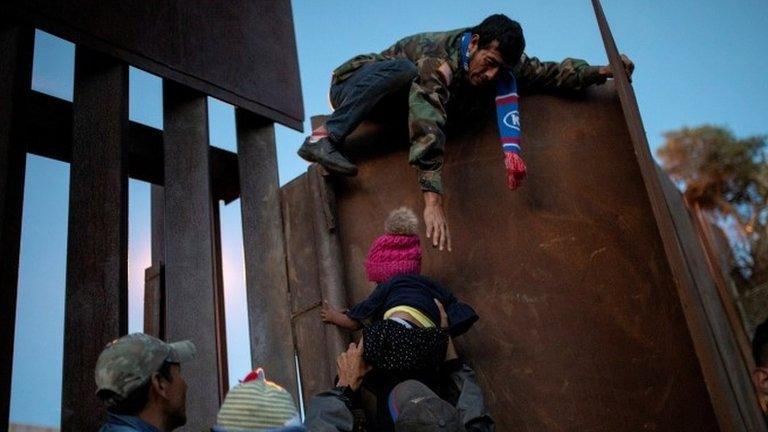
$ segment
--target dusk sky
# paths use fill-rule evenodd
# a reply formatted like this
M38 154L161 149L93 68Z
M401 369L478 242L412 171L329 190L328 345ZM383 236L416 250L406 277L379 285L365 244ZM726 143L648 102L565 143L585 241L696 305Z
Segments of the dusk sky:
M720 1L706 0L655 1L647 0L606 0L602 3L620 50L628 54L637 64L633 81L651 147L659 147L664 131L707 123L728 126L739 137L768 133L768 2L761 0ZM328 113L327 92L332 69L353 55L383 50L403 36L424 31L446 30L475 25L491 13L504 13L522 23L527 41L527 54L546 60L560 60L569 56L585 59L592 64L606 64L606 57L589 0L490 1L427 0L372 0L365 2L318 0L293 0L293 8L307 128L310 116ZM64 163L28 155L24 207L11 414L11 422L58 427L60 416L69 166ZM231 385L250 370L239 203L221 206L224 276ZM131 180L129 194L129 331L142 331L143 274L150 261L149 184ZM39 30L36 35L33 89L72 101L74 45ZM130 75L130 119L162 129L161 79L132 67ZM304 135L280 126L277 133L279 169L281 185L304 172L306 164L295 154ZM233 107L209 98L210 145L235 151L235 136Z

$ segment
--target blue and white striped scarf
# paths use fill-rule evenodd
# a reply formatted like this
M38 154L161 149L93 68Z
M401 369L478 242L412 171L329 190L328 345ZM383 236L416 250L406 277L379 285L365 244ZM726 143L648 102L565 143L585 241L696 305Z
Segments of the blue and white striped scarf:
M521 156L521 133L519 115L517 85L514 73L510 72L497 80L497 90L495 100L499 135L505 157L505 165L507 173L507 181L509 188L513 190L518 187L527 174L526 166ZM462 34L461 45L461 55L462 67L466 72L469 68L469 46L472 35L470 31Z

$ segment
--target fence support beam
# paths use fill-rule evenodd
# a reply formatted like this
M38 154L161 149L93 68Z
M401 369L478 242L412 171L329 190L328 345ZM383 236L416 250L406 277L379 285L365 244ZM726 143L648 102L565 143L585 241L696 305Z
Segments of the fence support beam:
M6 431L8 427L10 403L13 359L20 241L26 155L26 150L22 141L17 138L20 106L31 85L31 78L34 32L32 28L1 21L0 26L0 66L0 344L3 348L0 352L0 431Z
M236 109L236 117L241 195L241 203L248 309L252 362L254 367L263 366L271 379L281 384L298 400L291 321L283 225L280 203L276 154L274 124L242 109Z
M104 419L104 408L95 396L94 368L98 355L108 342L127 332L127 265L128 191L126 135L128 123L128 66L120 60L77 46L75 60L75 81L73 107L73 132L68 227L62 409L62 431L97 430Z
M217 327L217 338L219 370L218 371L220 398L223 401L229 388L229 381L227 352L225 307L223 271L223 267L221 245L221 227L219 201L214 199L212 203L213 222L214 258L214 299Z
M165 320L166 312L165 308L164 253L164 198L163 187L158 185L151 185L151 266L145 269L144 327L144 332L165 340Z
M317 251L318 275L318 282L323 300L328 302L335 310L347 310L347 298L344 283L344 274L342 254L336 223L336 208L334 192L326 176L321 173L320 165L314 164L308 168L308 183L312 201L315 229L315 243ZM348 334L336 326L325 326L327 353L329 357L330 377L336 376L336 357L342 352L346 350L349 339Z
M708 280L700 279L707 269L695 267L695 260L684 248L679 236L683 235L683 228L675 224L674 213L671 209L650 150L634 91L625 72L616 44L599 0L591 0L612 71L616 88L631 139L651 205L671 270L678 284L678 291L686 311L686 317L694 346L698 354L702 370L719 423L722 430L737 430L766 431L766 423L753 392L751 380L740 359L738 344L728 321L722 302L718 297L714 283Z
M165 79L163 86L164 112L165 226L166 337L170 341L191 339L198 348L198 357L183 368L188 383L187 412L191 414L187 425L182 430L191 431L207 430L214 424L220 401L221 385L218 372L219 368L220 348L217 343L218 326L223 324L216 321L215 288L215 251L210 169L207 100L204 94Z

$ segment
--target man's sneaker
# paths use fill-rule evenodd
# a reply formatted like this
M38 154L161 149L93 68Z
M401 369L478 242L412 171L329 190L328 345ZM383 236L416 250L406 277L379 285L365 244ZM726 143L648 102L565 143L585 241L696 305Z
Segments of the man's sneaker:
M328 137L324 137L315 142L310 142L310 138L308 137L297 152L299 156L308 161L318 163L332 173L348 176L356 176L358 168L338 151Z

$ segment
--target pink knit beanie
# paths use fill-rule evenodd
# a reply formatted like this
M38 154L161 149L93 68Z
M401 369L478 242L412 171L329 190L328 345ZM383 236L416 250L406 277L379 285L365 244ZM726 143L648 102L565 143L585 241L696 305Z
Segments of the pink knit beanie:
M365 264L368 279L373 282L380 283L385 281L394 276L402 274L419 274L421 266L421 256L420 239L416 233L418 220L414 212L404 206L390 213L385 225L385 234L377 238L373 243L369 251Z

